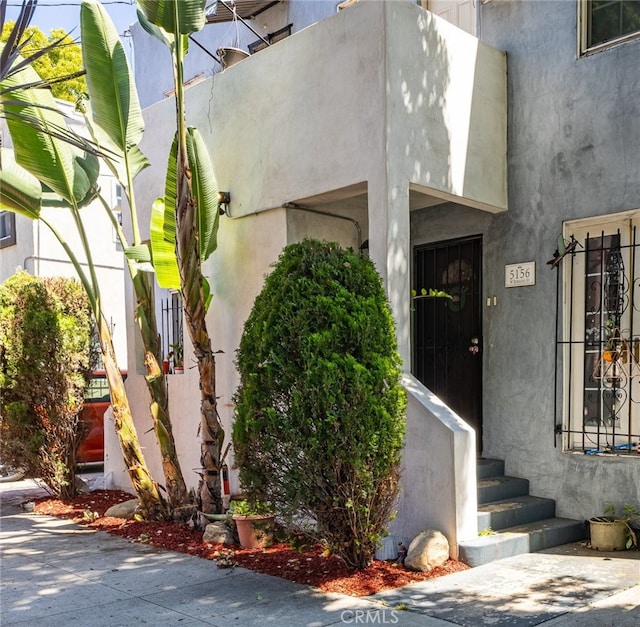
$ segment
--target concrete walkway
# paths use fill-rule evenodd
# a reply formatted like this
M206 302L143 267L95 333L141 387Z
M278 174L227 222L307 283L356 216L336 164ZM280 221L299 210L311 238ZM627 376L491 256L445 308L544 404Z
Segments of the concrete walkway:
M600 627L637 627L640 623L640 551L612 554L598 553L576 545L506 559L467 571L361 599L335 594L322 594L311 588L239 568L230 571L218 569L213 562L178 553L163 551L79 526L68 521L26 512L19 504L39 494L31 481L0 485L0 625L58 626L183 625L239 626L264 625L321 627L331 625L387 625L440 627L456 625L475 627L484 625Z

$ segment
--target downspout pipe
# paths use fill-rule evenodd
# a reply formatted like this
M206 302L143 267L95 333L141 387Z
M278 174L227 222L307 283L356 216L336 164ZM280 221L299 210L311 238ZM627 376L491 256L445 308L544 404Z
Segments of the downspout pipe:
M224 215L233 220L251 216L256 216L262 213L279 209L292 209L324 216L348 221L353 224L357 232L358 250L362 252L362 232L360 224L353 218L339 214L319 210L297 204L293 202L285 202L280 206L245 214L240 216L232 216L228 208L228 200L225 204L226 208L220 208L220 215Z
M362 234L360 225L356 220L347 216L319 210L299 205L293 202L283 203L282 208L298 210L302 211L349 221L354 225L357 231L358 245L358 250L361 250L362 244Z

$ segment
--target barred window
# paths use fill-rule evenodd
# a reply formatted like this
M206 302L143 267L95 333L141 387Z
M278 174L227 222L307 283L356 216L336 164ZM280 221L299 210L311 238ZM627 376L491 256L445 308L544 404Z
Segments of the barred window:
M183 332L183 308L182 299L180 293L176 291L169 291L167 298L161 299L161 342L164 359L168 362L169 373L174 373L178 360L182 356L184 343Z
M637 455L640 430L640 233L635 224L635 217L626 215L596 223L572 223L566 231L572 252L562 259L564 317L558 355L564 366L563 416L557 419L565 450L594 454Z

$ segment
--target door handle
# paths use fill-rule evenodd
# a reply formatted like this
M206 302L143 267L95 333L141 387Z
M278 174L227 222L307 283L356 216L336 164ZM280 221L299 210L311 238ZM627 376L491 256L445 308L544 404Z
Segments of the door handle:
M474 337L470 339L471 344L468 348L469 352L473 354L474 355L478 353L479 351L479 338L475 337Z

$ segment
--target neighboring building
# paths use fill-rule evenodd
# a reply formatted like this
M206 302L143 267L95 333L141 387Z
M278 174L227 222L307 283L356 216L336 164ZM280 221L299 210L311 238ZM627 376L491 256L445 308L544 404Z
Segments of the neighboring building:
M501 2L497 0L481 6L481 38L508 53L509 212L484 224L463 212L464 226L452 229L425 219L422 242L482 233L483 241L483 454L505 459L510 473L530 479L532 493L556 498L559 514L583 519L602 512L606 502L640 504L640 406L638 358L639 335L636 219L640 208L640 24L640 6L629 2ZM511 264L536 263L535 286L507 288ZM566 242L577 239L576 253L567 255L553 269L546 263L553 258L560 234Z
M48 227L40 221L34 221L7 211L0 211L0 283L19 270L24 270L37 277L77 277L75 270L61 245ZM91 246L91 252L100 285L105 315L111 325L118 362L122 370L127 368L127 339L124 297L124 258L111 223L101 203L96 201L80 211ZM61 206L42 209L43 216L50 220L76 253L82 250L80 239L70 211ZM119 187L107 167L102 166L99 182L102 194L114 211L120 214L120 196ZM57 101L60 108L67 117L67 123L72 130L81 135L86 134L83 117L75 112L73 104L65 101ZM4 123L0 130L3 146L11 148L10 135ZM84 262L84 257L79 253L80 260Z
M529 479L532 494L557 500L557 515L581 520L602 512L606 501L640 504L640 423L636 375L640 372L640 321L635 321L637 264L634 221L640 208L640 106L639 24L599 15L587 1L477 2L472 14L470 1L427 4L476 35L479 39L407 0L346 2L337 13L335 1L243 2L268 8L249 22L257 33L293 33L221 72L216 61L191 45L187 116L208 140L220 188L232 194L226 217L222 216L218 249L207 266L215 295L209 319L218 357L219 411L228 434L233 416L231 398L238 381L233 362L243 323L273 261L285 245L310 235L368 249L381 275L393 309L409 393L408 432L402 495L392 532L404 538L427 526L445 530L456 556L459 543L477 536L476 454L505 460L507 473ZM136 76L148 126L142 148L153 164L137 178L138 206L148 206L163 191L166 156L174 127L169 68L165 86L155 69L166 51L135 26ZM199 468L197 374L190 370L169 380L176 435L185 470ZM253 34L225 42L231 24L208 25L196 38L210 53L233 42L248 50ZM452 301L411 300L411 288L443 288L454 297ZM141 409L147 401L142 378L128 379L131 403ZM114 467L114 482L126 487L126 475ZM571 247L575 237L575 254L562 255L565 240ZM139 431L145 435L151 423L141 418ZM160 475L159 459L151 459L152 469ZM194 364L187 344L184 362ZM197 484L196 471L186 481Z

